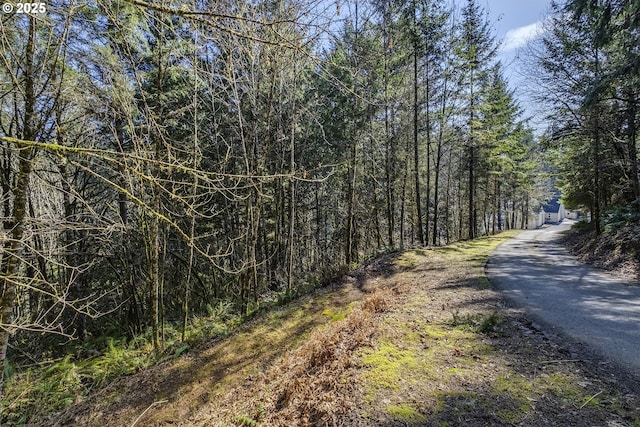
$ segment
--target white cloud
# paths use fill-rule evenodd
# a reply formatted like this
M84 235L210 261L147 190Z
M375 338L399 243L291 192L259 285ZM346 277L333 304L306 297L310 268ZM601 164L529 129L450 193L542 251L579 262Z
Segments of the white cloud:
M543 25L543 21L539 21L534 23L507 31L501 48L502 52L505 52L517 49L527 44L531 40L544 32Z

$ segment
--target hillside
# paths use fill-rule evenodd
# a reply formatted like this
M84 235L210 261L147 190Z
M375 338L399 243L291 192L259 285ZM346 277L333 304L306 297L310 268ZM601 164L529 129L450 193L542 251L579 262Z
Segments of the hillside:
M640 223L630 223L613 227L607 227L601 235L596 235L595 231L590 229L589 224L581 224L566 235L565 243L580 259L597 267L611 271L619 275L640 281Z
M486 257L495 246L510 234L428 250L410 250L376 259L328 287L255 320L224 340L214 341L177 359L115 382L83 401L37 425L130 426L239 426L372 425L380 426L423 425L436 426L586 425L637 426L640 422L640 396L630 391L615 372L542 332L516 310L506 308L483 274Z

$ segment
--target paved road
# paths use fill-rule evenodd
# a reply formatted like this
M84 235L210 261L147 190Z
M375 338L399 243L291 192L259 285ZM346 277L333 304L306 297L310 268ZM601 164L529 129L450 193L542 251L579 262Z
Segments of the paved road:
M535 230L527 231L499 246L490 257L487 267L487 275L492 283L513 301L546 325L590 347L605 357L615 362L626 371L640 378L640 287L637 282L624 282L605 272L594 269L581 263L557 242L559 231L569 229L571 222Z

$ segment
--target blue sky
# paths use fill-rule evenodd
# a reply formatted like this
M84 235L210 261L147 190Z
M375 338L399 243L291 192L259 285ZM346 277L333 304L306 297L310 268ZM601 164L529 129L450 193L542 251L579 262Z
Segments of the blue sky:
M512 39L526 34L528 28L533 24L542 20L550 4L550 0L481 0L480 4L484 6L489 13L491 21L493 22L499 39L509 35Z
M550 7L551 0L478 0L478 4L483 7L488 14L488 18L492 26L496 40L502 42L498 57L505 67L504 72L505 76L514 90L520 105L525 109L524 116L534 118L530 123L538 132L543 131L544 123L534 117L536 113L536 107L527 96L527 80L521 76L520 71L522 64L519 60L522 54L521 50L539 29L541 23ZM336 4L342 4L343 8L348 8L353 5L349 2L342 2L338 0L328 0L329 3L321 2L327 9L335 12ZM462 6L467 0L447 0ZM339 18L334 22L340 22Z
M489 13L489 18L493 25L497 39L502 41L502 45L500 53L500 59L508 66L516 59L519 49L523 47L528 41L540 31L540 25L550 5L550 0L484 0L484 6Z
M502 41L502 46L498 57L505 67L505 75L514 90L521 105L525 110L525 116L534 116L531 125L535 128L542 124L535 118L536 108L528 98L526 93L528 88L525 80L519 72L522 65L520 61L521 48L534 36L539 33L541 22L549 9L551 0L480 0L480 4L488 11L490 20L493 26L497 40Z

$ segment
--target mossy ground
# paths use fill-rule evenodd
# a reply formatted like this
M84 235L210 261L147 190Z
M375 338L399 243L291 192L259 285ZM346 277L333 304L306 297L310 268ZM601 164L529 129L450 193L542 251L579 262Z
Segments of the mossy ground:
M326 313L349 313L353 302L361 298L361 293L352 287L342 287L338 289L327 288L282 307L276 308L242 326L228 337L215 340L177 359L152 367L137 375L121 378L108 386L47 420L39 419L34 424L41 425L57 425L68 422L91 426L114 426L129 425L148 408L152 407L136 425L141 426L152 426L168 424L186 419L205 403L226 395L241 383L251 382L288 351L294 349L306 340L314 329L333 321Z
M122 426L137 422L136 426L231 426L235 425L284 426L419 426L608 425L640 425L640 397L590 365L590 360L577 360L561 345L533 328L522 314L504 307L500 297L483 274L486 258L496 245L511 235L506 234L434 249L417 249L380 258L346 277L340 285L292 303L251 322L232 335L196 350L178 359L117 382L85 401L71 407L51 424L66 422L79 425ZM107 398L118 390L117 399Z
M539 333L533 333L519 314L504 308L501 299L484 275L486 257L505 235L429 250L406 251L395 261L402 271L392 278L405 289L379 324L379 338L374 348L362 350L361 363L363 370L360 377L366 400L360 415L370 425L485 426L490 425L582 425L615 420L632 423L639 415L637 395L632 406L620 411L618 406L626 400L623 394L591 376L585 362L561 361L567 358L560 346ZM407 413L398 408L409 408Z

